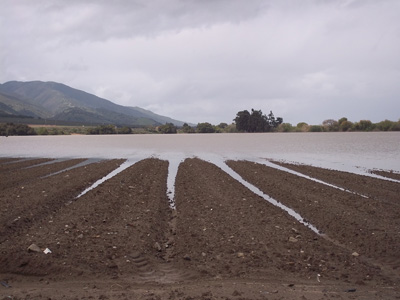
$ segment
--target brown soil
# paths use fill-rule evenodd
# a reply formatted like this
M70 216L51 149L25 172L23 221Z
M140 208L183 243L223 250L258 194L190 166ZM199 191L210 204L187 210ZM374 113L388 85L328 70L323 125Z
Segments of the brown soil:
M253 193L214 165L198 159L188 159L180 165L175 187L176 212L169 207L166 192L168 162L156 159L142 160L77 199L80 192L119 166L124 160L108 160L69 170L49 177L44 176L67 168L82 161L74 160L38 166L47 160L20 161L9 159L0 159L0 299L322 299L327 298L350 299L400 299L400 253L399 200L400 184L344 173L302 166L287 165L331 183L344 182L349 190L354 181L358 193L369 194L368 199L325 186L315 182L261 165L248 162L227 162L241 176L271 196L294 209L322 231L325 235L318 235L281 210ZM34 243L42 249L49 248L53 253L28 252L27 247Z
M392 171L373 170L372 169L371 173L379 175L384 177L391 178L396 180L400 180L400 173L399 173Z

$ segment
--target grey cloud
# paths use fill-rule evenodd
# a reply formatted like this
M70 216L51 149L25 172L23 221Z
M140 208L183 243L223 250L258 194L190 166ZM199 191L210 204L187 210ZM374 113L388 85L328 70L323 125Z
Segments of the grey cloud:
M353 0L276 0L232 1L228 0L200 1L163 0L153 1L6 1L0 14L0 61L1 67L0 82L11 80L51 80L65 83L125 105L140 106L162 114L194 123L204 121L215 123L231 121L239 110L255 108L267 112L271 110L293 124L302 121L318 124L325 119L346 116L355 121L365 118L377 121L387 118L395 120L399 118L400 70L400 21L398 17L400 2L396 0L369 1Z

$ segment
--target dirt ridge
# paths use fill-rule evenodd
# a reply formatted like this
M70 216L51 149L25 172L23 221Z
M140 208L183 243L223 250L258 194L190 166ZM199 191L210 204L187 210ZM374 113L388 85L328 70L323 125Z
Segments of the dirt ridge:
M77 194L119 166L125 160L106 160L66 171L50 177L38 179L38 174L44 174L78 163L74 160L24 169L48 160L13 161L9 159L0 159L0 256L0 299L43 299L88 299L252 299L320 299L327 296L342 299L395 298L399 296L399 240L400 226L398 200L399 184L366 179L358 175L316 169L306 166L286 166L332 183L354 188L373 197L367 200L266 166L246 161L230 161L226 163L245 179L279 201L293 208L321 228L332 240L324 238L298 222L286 213L253 193L215 165L196 158L186 159L179 167L175 183L176 210L170 208L167 195L168 161L149 157L136 163L76 200ZM28 252L26 248L33 243L43 250L48 247L53 253Z

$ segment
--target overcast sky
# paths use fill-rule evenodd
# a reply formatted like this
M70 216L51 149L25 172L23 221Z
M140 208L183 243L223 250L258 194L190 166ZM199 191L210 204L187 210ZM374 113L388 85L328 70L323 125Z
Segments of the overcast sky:
M98 0L94 1L70 0L66 1L44 0L0 0L0 84L12 80L27 81L36 80L60 82L110 100L121 105L138 106L162 115L189 122L231 123L239 110L261 109L266 115L271 111L293 125L303 121L312 124L321 124L323 120L345 117L352 121L367 119L376 122L386 119L397 121L400 117L400 0L153 0Z

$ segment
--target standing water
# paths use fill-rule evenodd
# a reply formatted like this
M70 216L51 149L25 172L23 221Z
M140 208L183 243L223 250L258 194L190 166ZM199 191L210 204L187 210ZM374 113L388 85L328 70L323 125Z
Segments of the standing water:
M400 132L372 132L368 133L360 132L348 133L266 133L244 134L188 134L166 135L119 135L97 136L93 135L83 136L40 136L18 137L0 137L0 157L36 157L59 158L131 158L157 156L165 157L190 157L208 154L215 154L227 159L247 159L262 158L302 163L321 167L354 172L362 172L366 169L382 169L400 172Z

